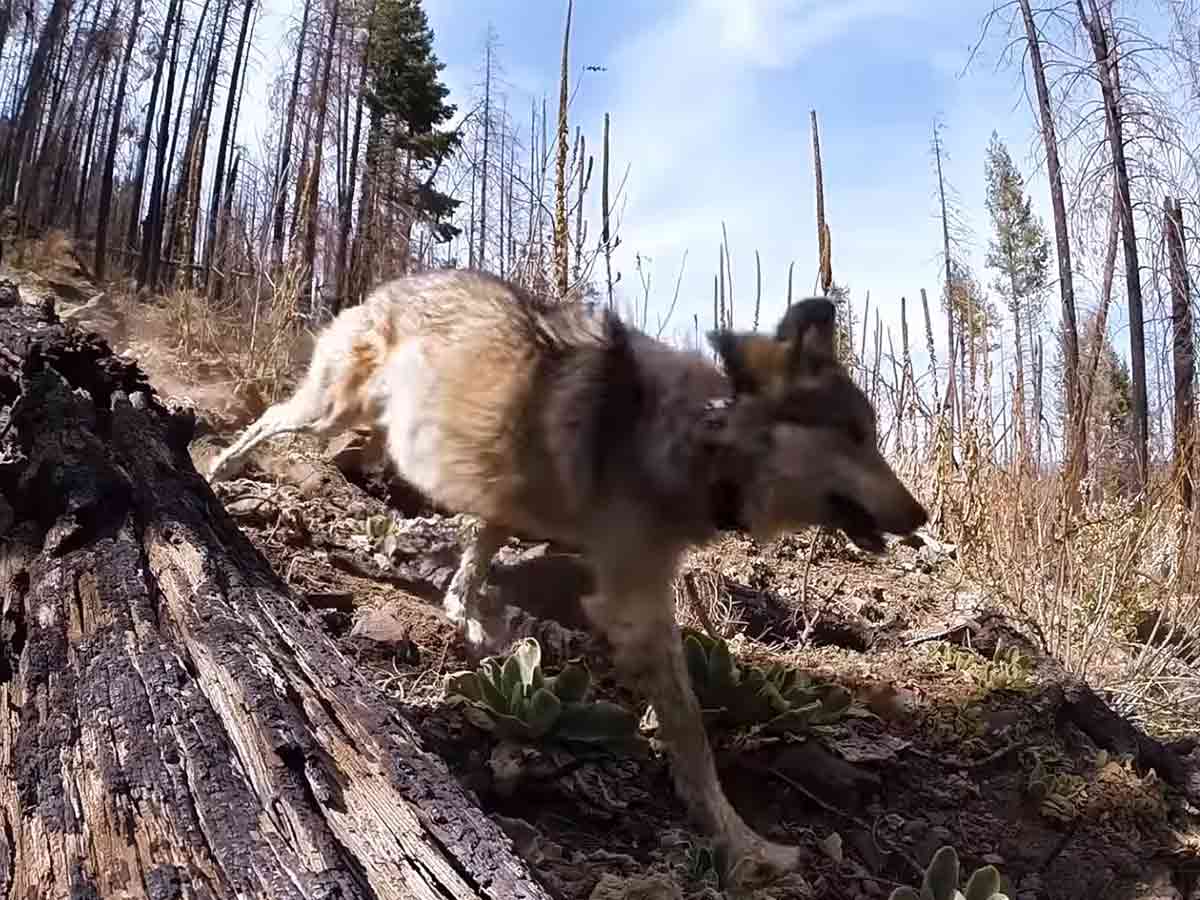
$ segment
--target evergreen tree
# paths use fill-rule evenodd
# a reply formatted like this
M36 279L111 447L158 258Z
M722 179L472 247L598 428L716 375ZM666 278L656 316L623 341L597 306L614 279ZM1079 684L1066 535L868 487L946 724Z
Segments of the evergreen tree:
M400 200L417 219L429 225L440 241L449 241L460 232L448 220L460 203L433 187L432 181L438 165L457 144L461 136L457 132L438 129L456 113L455 105L445 102L450 90L440 81L443 64L433 51L433 34L419 0L377 0L369 22L370 44L364 102L372 122L367 154L377 156L397 152L403 157L404 183L400 187Z
M1044 296L1048 284L1050 243L1042 223L1032 210L1030 197L1026 193L1023 178L997 134L993 132L986 156L987 206L994 230L987 256L987 265L998 273L993 286L1004 300L1013 318L1016 367L1016 398L1018 441L1023 456L1028 453L1026 389L1034 375L1025 371L1025 351L1029 350L1029 360L1033 361ZM1041 410L1032 410L1035 423L1040 420Z

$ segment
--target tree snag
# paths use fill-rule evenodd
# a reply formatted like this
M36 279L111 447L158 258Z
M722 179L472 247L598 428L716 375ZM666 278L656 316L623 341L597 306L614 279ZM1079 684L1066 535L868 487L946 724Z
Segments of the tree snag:
M163 407L135 364L116 358L102 340L60 322L51 309L10 303L0 310L0 530L5 538L0 554L0 698L5 714L0 720L0 895L7 897L180 898L547 898L497 826L482 814L402 716L379 699L328 638L311 624L262 556L237 529L191 462L187 447L194 422Z

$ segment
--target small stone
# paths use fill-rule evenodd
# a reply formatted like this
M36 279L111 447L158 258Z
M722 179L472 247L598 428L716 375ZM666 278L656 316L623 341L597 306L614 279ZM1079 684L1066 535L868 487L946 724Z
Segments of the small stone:
M982 860L985 865L991 865L999 868L1004 866L1006 859L1002 856L995 853L988 853L983 856Z
M836 863L841 863L844 859L842 840L840 834L836 832L832 832L825 838L820 841L820 847L825 854Z

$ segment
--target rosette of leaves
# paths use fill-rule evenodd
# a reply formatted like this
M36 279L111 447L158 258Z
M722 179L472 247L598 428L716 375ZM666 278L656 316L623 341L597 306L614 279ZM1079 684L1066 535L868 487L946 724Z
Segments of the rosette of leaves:
M363 524L363 533L372 553L376 556L376 562L385 567L389 564L398 547L398 534L395 521L391 516L383 514L376 514L367 518Z
M959 859L953 846L943 846L934 855L925 872L920 891L907 887L896 888L889 896L889 900L1008 900L1007 895L1001 892L1001 876L995 867L990 865L978 868L970 877L964 890L959 888Z
M445 693L449 701L463 704L464 713L472 724L505 740L532 742L543 740L615 748L629 745L637 739L637 718L632 712L614 703L588 699L591 683L590 672L582 660L569 660L556 675L548 676L542 671L540 645L533 637L519 642L507 657L488 657L473 671L460 671L446 676Z
M766 667L738 664L724 641L690 629L684 629L685 655L693 687L707 722L738 727L759 725L765 732L777 734L804 730L809 726L829 723L840 718L851 703L851 694L838 684L816 682L794 668L776 663Z

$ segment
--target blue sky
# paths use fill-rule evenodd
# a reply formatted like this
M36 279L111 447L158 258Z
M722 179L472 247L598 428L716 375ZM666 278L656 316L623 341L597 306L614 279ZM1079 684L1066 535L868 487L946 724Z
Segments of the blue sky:
M941 246L930 139L935 116L945 124L946 172L976 233L973 258L982 279L987 230L983 175L984 150L996 128L1031 181L1036 206L1050 223L1043 179L1036 170L1034 120L1027 109L1019 69L995 66L1006 35L1001 27L986 42L966 75L960 76L990 3L941 0L673 0L651 3L578 0L572 34L572 76L582 78L570 116L597 149L604 113L610 112L615 174L629 166L618 256L626 296L640 290L633 254L651 259L651 326L669 304L684 252L688 253L678 307L666 333L689 328L696 313L702 330L711 323L711 294L724 220L733 254L736 327L750 326L754 293L754 251L762 255L764 300L761 327L772 327L785 304L788 263L796 261L795 292L803 294L814 287L816 251L809 109L818 110L835 280L849 285L859 313L866 291L898 332L900 295L918 307L921 286L935 299L940 289L938 254ZM506 3L499 0L427 0L426 7L454 97L468 97L478 79L483 37L489 19L499 33L511 108L527 110L531 97L546 94L555 110L564 2ZM580 72L583 65L604 65L606 72ZM598 214L589 233L598 234Z
M626 303L640 289L633 256L646 256L652 277L650 329L669 304L684 252L688 253L678 305L664 337L679 338L699 315L701 331L711 326L712 288L724 220L733 254L736 327L749 327L753 305L755 249L763 263L763 328L773 327L785 304L788 264L794 260L797 296L815 287L816 251L809 109L818 110L835 280L850 287L857 314L867 292L898 340L900 296L908 296L913 340L920 343L919 289L925 287L933 304L940 292L939 255L941 244L930 141L935 116L944 124L946 174L976 235L970 256L983 283L992 277L984 266L988 225L984 204L983 153L995 128L1028 178L1036 208L1049 229L1051 220L1034 119L1024 98L1020 68L996 65L1006 37L1002 22L983 45L967 74L961 75L991 2L981 0L576 0L571 51L572 79L581 79L571 112L571 124L582 126L591 149L599 149L604 112L610 113L614 181L629 167L615 267L621 272ZM533 97L557 108L557 79L565 1L424 0L453 99L467 107L480 79L484 35L489 20L497 30L509 106L521 121ZM291 0L267 0L258 30L263 49L256 66L265 77L282 61L269 36L293 10ZM588 210L591 236L599 234L598 176ZM939 357L945 362L944 326L935 320ZM1056 320L1056 295L1046 301L1050 321ZM250 81L251 92L265 90L266 77ZM584 65L605 66L605 72L582 72Z

